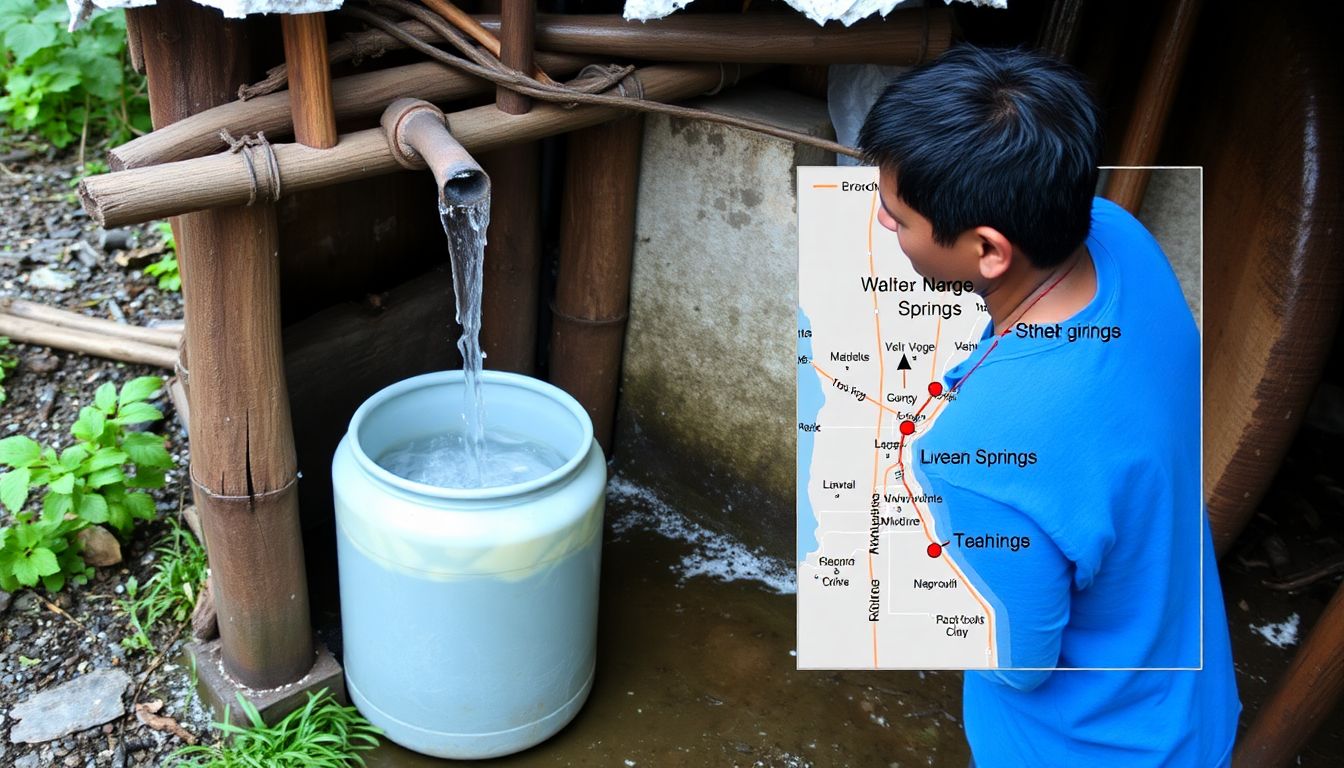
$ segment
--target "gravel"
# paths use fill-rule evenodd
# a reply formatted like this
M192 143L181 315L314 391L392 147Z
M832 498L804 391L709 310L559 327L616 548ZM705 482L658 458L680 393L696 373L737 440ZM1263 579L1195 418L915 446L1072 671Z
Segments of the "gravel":
M188 443L168 399L162 396L156 402L167 418L153 427L164 434L178 467L169 473L166 487L155 493L160 519L142 523L122 546L123 562L97 570L89 583L52 595L24 589L0 601L0 628L0 766L155 766L184 743L179 737L149 728L134 717L136 702L164 701L160 714L176 719L189 733L205 736L211 719L195 698L189 663L181 653L189 631L162 625L150 633L159 654L124 651L118 643L131 632L124 612L116 604L131 576L145 584L158 561L153 549L190 490L185 482ZM0 173L0 296L26 299L105 318L143 325L182 317L181 295L158 291L155 280L117 262L134 263L125 249L158 245L159 237L148 225L104 234L79 208L70 185L77 163L71 152L5 162ZM120 384L139 375L168 375L172 372L14 342L5 353L19 357L19 366L2 382L9 399L0 406L0 437L18 433L61 448L70 444L69 427L103 381ZM14 743L15 706L39 693L104 670L120 671L132 681L118 705L124 716L37 744ZM37 270L70 278L69 288L31 278Z

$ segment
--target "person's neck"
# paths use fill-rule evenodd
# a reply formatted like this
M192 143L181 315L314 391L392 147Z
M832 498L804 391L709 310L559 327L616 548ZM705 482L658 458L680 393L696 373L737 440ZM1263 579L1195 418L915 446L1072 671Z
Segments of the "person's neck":
M1021 322L1055 322L1066 319L1091 300L1095 287L1095 274L1090 256L1085 245L1080 245L1065 261L1049 269L1030 268L1011 276L1006 276L982 296L994 325L995 334L1001 334L1011 325Z

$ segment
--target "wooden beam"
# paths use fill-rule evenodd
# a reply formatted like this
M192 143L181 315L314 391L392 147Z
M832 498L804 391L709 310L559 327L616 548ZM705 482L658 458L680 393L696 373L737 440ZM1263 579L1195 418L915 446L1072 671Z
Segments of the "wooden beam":
M289 73L289 91L296 141L307 146L322 149L333 147L338 139L329 71L325 19L322 13L280 14L286 61Z
M223 153L200 158L86 178L80 185L80 196L91 217L102 226L120 226L193 211L247 203L255 195L264 196L271 182L264 156L257 154L251 167L241 154ZM562 105L543 104L522 115L506 115L491 105L449 114L449 129L470 153L479 153L601 123L629 114L619 107L581 106L566 110ZM299 191L401 170L380 128L346 134L332 150L316 150L297 144L273 145L285 191ZM685 98L717 87L723 81L723 69L716 65L653 65L638 72L647 98L661 101ZM752 70L744 66L744 76Z

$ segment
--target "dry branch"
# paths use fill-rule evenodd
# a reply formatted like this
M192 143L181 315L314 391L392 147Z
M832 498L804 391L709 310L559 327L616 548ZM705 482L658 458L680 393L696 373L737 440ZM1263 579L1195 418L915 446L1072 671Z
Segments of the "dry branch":
M77 329L20 317L0 312L0 334L20 342L63 349L122 361L148 364L170 369L174 367L177 357L176 348L122 338L93 331Z

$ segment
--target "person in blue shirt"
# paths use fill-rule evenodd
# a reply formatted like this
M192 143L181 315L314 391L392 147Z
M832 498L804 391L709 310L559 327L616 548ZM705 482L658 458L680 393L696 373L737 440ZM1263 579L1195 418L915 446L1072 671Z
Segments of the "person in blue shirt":
M895 233L917 273L938 280L971 282L991 317L975 351L944 374L945 407L909 443L915 478L939 502L928 505L943 549L993 608L998 668L965 673L963 700L965 730L975 766L1229 766L1239 711L1226 619L1201 488L1201 376L1198 331L1165 255L1144 227L1120 207L1094 196L1100 142L1098 112L1079 73L1061 62L1024 50L984 50L963 44L888 84L867 116L857 143L879 171L880 222ZM959 451L976 460L958 464L936 459Z

